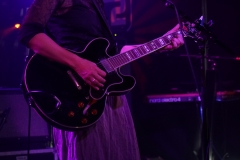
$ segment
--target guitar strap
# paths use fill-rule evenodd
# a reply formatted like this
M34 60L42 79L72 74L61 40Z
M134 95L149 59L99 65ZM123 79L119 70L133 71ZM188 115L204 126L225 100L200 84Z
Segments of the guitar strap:
M101 17L104 22L105 26L106 26L108 31L111 36L111 38L113 38L114 40L113 35L110 28L109 21L107 20L102 4L103 6L104 1L103 3L103 0L92 0L94 5L95 5L95 6Z

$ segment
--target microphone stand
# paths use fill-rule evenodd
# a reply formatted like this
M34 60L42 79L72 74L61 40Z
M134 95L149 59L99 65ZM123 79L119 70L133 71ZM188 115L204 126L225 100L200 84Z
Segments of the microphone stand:
M212 142L211 135L212 119L212 115L214 106L216 99L216 69L215 71L216 64L212 59L208 58L207 57L205 52L207 47L207 43L210 39L227 51L232 54L235 54L232 50L222 43L210 32L209 27L211 27L213 23L214 22L210 21L206 24L204 22L203 16L199 18L201 19L195 21L195 23L191 23L190 25L194 25L195 29L199 31L197 36L195 35L193 36L198 37L194 40L198 45L199 51L201 55L202 69L202 84L201 91L199 91L198 86L196 82L195 74L193 71L193 67L192 69L193 75L199 95L201 99L201 110L202 126L201 131L202 153L202 159L205 160L209 160L210 157L212 157ZM167 0L165 1L165 5L170 8L175 9L178 19L179 23L183 23L179 20L179 14L184 19L189 21L192 22L188 17L176 8L175 4L170 1L171 0ZM186 44L185 45L186 50L189 60L190 56L187 49ZM192 61L189 61L191 66L192 68L191 62Z
M202 159L205 160L209 160L209 159L212 155L212 150L211 141L212 143L211 137L212 119L212 115L215 102L216 98L216 79L215 77L216 73L216 69L215 71L216 64L213 60L206 58L205 51L208 39L202 39L201 41L197 41L200 55L201 53L202 75L202 86L200 94L201 94L201 107L200 105L202 120L201 136L202 146Z
M212 126L212 118L214 107L216 100L216 73L217 75L215 68L216 68L216 64L213 59L210 56L206 55L205 50L207 47L207 43L209 40L213 40L214 42L220 46L229 53L233 55L237 55L232 50L221 42L210 32L209 28L214 23L211 21L206 24L205 25L204 20L202 16L200 19L195 21L194 26L195 24L198 31L199 29L200 33L197 40L196 41L198 45L200 54L201 54L202 70L202 86L200 95L201 99L201 105L202 127L201 133L202 141L202 156L204 160L209 160L209 158L212 158L212 139L211 135L212 131L211 132Z

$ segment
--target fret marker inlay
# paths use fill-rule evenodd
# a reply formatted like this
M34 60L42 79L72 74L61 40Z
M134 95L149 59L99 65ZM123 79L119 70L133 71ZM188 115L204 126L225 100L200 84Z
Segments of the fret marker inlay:
M129 52L126 52L126 54L129 60L132 60L131 56L127 53Z
M157 48L155 44L152 42L151 43L151 44L154 49Z
M134 53L138 56L141 56L137 49L134 49Z
M148 52L150 51L146 45L144 45L144 49Z
M160 37L159 41L161 45L165 45L165 43Z
M172 36L173 35L169 35L167 36L170 41L172 37Z

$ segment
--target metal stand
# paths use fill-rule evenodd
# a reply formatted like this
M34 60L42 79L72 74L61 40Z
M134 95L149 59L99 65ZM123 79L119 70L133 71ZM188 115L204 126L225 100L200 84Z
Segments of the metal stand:
M204 22L203 16L198 20L197 20L193 23L190 24L191 28L192 29L188 31L192 33L192 37L195 37L195 42L197 42L199 47L200 55L201 53L202 69L202 85L200 91L198 90L199 93L201 98L201 105L202 127L201 133L202 141L202 159L205 160L210 160L208 159L212 157L211 135L212 121L212 115L214 106L216 99L216 78L215 80L216 73L215 69L216 65L216 63L206 55L206 45L208 41L208 40L212 40L222 48L232 54L236 55L229 47L225 45L220 41L210 32L209 27L211 27L213 23L211 20L206 24ZM184 14L176 8L175 4L173 3L169 0L167 0L166 6L167 6L176 10L177 15L180 14L182 18L187 20L191 22L191 19ZM206 8L207 10L206 3L207 5L206 0L202 0L203 7L203 11L206 17ZM196 85L197 89L198 89L198 86L196 80L195 81ZM189 53L188 52L188 57L190 57ZM180 24L180 19L179 22Z
M209 66L207 65L211 66L205 69L203 66L203 80L201 93L201 100L202 120L202 128L201 132L202 142L202 156L204 160L208 160L211 156L212 149L211 142L212 142L211 137L212 117L213 110L216 99L216 83L215 78L216 74L215 67L216 65L213 61L213 64L208 64L205 66ZM202 61L206 61L207 59L207 63L212 62L212 60L204 58L204 56L202 56Z
M2 130L3 126L6 121L10 111L10 108L6 108L8 109L3 109L5 110L1 112L0 115L0 132Z
M204 23L203 18L202 16L201 18L194 23L194 24L199 31L201 31L199 35L198 36L199 38L195 41L198 43L199 49L201 55L202 67L202 85L200 95L201 99L202 121L202 129L201 133L202 139L202 159L204 160L208 160L212 158L212 141L211 137L212 119L213 111L216 100L216 69L215 71L216 64L211 57L206 54L207 43L210 39L215 41L215 43L219 45L230 53L235 54L232 50L222 43L209 31L209 27L213 24L211 20L206 24Z

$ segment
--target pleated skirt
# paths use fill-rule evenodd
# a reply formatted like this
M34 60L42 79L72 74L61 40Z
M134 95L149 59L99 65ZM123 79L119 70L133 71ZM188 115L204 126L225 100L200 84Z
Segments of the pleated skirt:
M53 128L53 135L55 147L58 154L60 160L140 160L140 155L136 135L134 126L129 106L125 96L108 96L106 99L106 103L104 112L100 119L92 126L86 130L82 131L66 131L55 128Z

